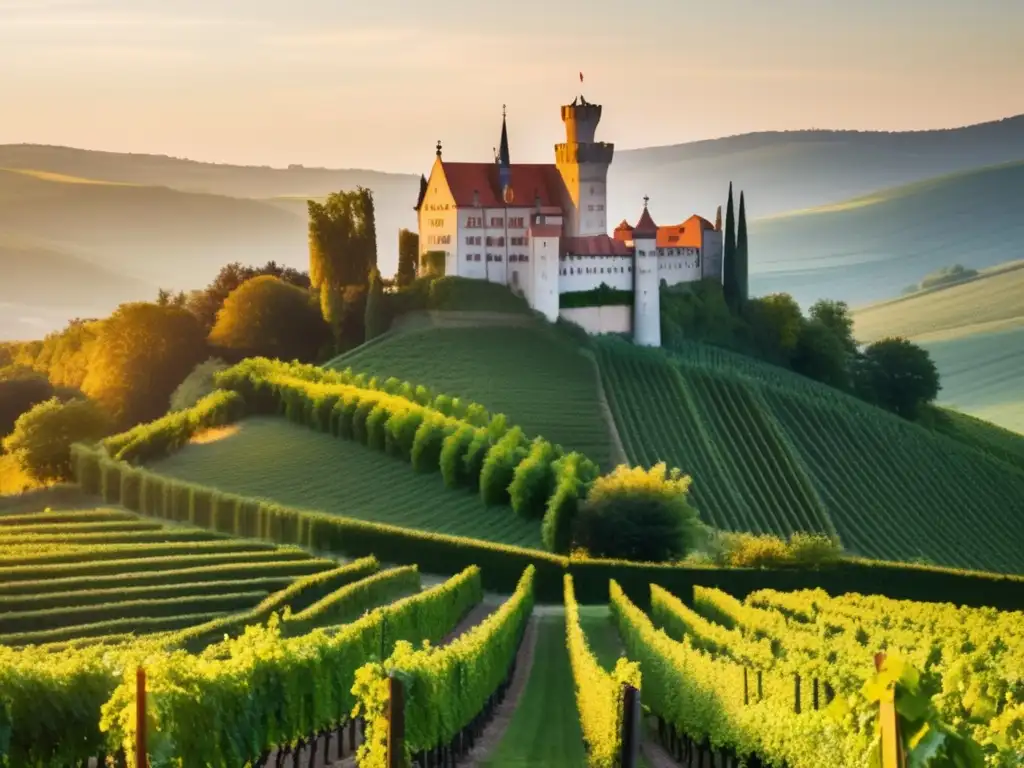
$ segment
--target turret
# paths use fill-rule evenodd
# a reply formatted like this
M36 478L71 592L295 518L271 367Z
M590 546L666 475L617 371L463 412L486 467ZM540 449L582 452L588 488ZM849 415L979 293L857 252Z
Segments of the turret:
M643 346L661 346L660 321L660 304L657 247L657 227L647 208L649 198L645 196L642 215L633 229L634 265L634 300L633 333L634 343Z
M496 160L498 167L499 188L503 191L511 185L511 171L505 107L503 104L502 126L499 149Z
M602 107L588 102L580 95L570 104L561 106L561 114L566 130L566 141L555 146L556 165L562 177L569 196L566 212L566 234L570 236L589 236L607 233L606 190L608 169L614 154L614 144L595 141L596 130L601 118Z

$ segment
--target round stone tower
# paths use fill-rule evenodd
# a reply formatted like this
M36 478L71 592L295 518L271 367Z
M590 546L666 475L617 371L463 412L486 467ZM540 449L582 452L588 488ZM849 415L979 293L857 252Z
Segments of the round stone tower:
M570 104L561 106L561 114L566 130L566 141L555 146L556 165L562 177L569 196L569 204L566 208L565 235L570 236L586 236L607 234L607 173L614 154L614 144L595 141L596 130L601 117L602 107L588 102L580 96Z
M648 199L645 195L643 212L633 231L634 263L634 293L633 338L637 345L657 347L661 345L660 324L660 286L658 270L657 243L657 227L647 209Z

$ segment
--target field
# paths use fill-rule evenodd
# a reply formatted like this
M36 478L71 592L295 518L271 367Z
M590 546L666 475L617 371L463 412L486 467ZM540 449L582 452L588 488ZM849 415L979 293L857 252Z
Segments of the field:
M529 436L541 435L568 450L581 451L605 468L615 463L616 450L598 393L599 377L592 359L582 354L577 344L538 324L533 327L500 326L470 327L433 327L396 334L357 350L331 363L334 368L347 368L384 378L392 376L430 387L436 391L481 403L493 413L504 413L511 423L522 427Z
M292 585L299 578L330 571L338 562L314 557L300 550L276 547L270 544L231 538L207 531L144 519L121 509L98 508L0 515L0 645L56 643L74 640L122 640L127 634L146 635L186 629L232 614L248 612L272 594Z
M750 285L754 296L783 291L791 294L805 307L820 298L843 300L854 306L890 299L935 270L957 264L978 270L1024 257L1020 244L1024 241L1024 223L1015 204L1024 192L1024 162L1019 161L930 179L904 186L883 189L847 201L750 222L752 252ZM752 201L757 197L748 189Z
M810 530L837 533L848 551L879 559L932 562L943 565L1018 573L1024 571L1024 538L1015 520L1024 513L1024 471L1001 459L997 448L983 454L984 443L965 444L905 422L843 394L781 370L699 346L675 358L612 341L599 344L601 368L624 446L631 461L648 464L664 459L694 476L693 498L704 520L721 528L782 534Z
M267 499L288 505L434 532L471 536L500 543L540 548L540 533L538 524L518 517L507 507L486 508L478 495L467 491L447 489L438 474L417 474L407 463L355 443L310 430L276 417L247 418L216 440L195 443L153 465L153 469L165 475L243 495Z
M870 342L884 335L904 336L927 349L939 370L942 387L938 399L939 404L983 419L1024 435L1024 393L1020 384L1024 371L1024 270L1024 262L1016 261L983 271L978 277L967 282L861 308L854 313L856 338Z

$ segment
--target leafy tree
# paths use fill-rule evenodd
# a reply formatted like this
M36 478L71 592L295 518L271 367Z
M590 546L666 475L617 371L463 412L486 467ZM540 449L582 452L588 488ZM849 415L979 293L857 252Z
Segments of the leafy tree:
M388 323L387 308L381 278L375 265L371 271L365 311L365 340L368 341L381 335L387 331Z
M285 282L306 290L310 290L310 279L307 273L270 261L261 267L245 266L238 262L231 263L223 267L208 287L201 291L194 291L187 299L187 307L200 321L206 333L212 330L219 312L227 296L245 282L253 278L265 275L276 277Z
M229 367L227 363L219 358L210 358L196 366L192 371L173 392L170 399L170 412L185 410L192 407L204 397L216 389L214 378L220 371L225 370Z
M416 278L419 247L419 234L403 228L399 230L398 265L395 283L400 288L410 285Z
M798 304L789 294L781 293L749 300L745 306L744 315L748 323L751 341L758 355L764 359L777 364L786 365L790 364L796 351L804 320Z
M735 307L738 288L736 274L736 217L733 212L732 199L732 182L729 181L729 198L725 206L725 240L722 246L722 289L725 294L725 302L731 307Z
M611 473L595 480L585 502L577 513L575 542L596 557L623 558L639 561L658 562L680 558L703 543L706 533L697 513L687 500L690 478L682 475L677 468L668 473L664 462L648 469L621 466Z
M670 348L680 342L689 341L698 341L733 347L736 320L726 303L722 285L716 280L706 279L685 287L670 287L661 289L660 306L663 346Z
M119 426L130 426L140 422L152 420L165 413L171 392L207 354L205 334L198 320L189 312L179 307L158 305L150 303L130 303L122 305L103 323L83 386L83 392L103 407Z
M0 369L0 438L11 433L19 416L37 404L46 401L54 395L54 388L46 376L29 368L12 366Z
M926 350L903 338L886 338L868 346L856 362L854 370L854 384L857 394L866 400L908 419L916 418L924 406L934 400L941 388L937 369Z
M796 372L839 389L848 389L850 383L849 356L841 340L836 333L821 320L813 319L803 323L800 332L792 360L792 368Z
M355 191L333 193L322 203L308 201L311 284L319 295L322 314L334 331L340 343L343 321L342 314L345 302L342 297L348 286L367 287L370 271L377 263L374 203L371 191L359 186Z
M736 301L742 305L749 298L749 276L748 243L744 194L741 190L740 197L735 259L736 263L734 278L736 282Z
M209 336L209 343L231 359L258 356L291 360L314 361L329 336L329 331L308 292L275 277L265 275L250 279L229 294L217 316L217 320Z
M26 474L41 483L72 479L70 448L74 442L94 442L110 434L113 430L111 419L94 402L77 398L64 403L55 397L36 405L18 418L13 433L4 440L4 447L15 459Z
M338 324L336 330L336 346L339 353L353 348L363 343L366 337L365 323L368 292L366 286L345 286L337 299L339 304L338 315Z
M813 304L809 311L810 318L823 324L837 337L848 354L852 355L856 352L857 346L853 336L853 330L854 322L846 302L822 299Z

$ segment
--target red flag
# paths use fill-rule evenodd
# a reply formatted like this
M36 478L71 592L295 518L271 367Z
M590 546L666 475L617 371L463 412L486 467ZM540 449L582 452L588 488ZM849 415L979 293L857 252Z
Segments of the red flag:
M580 82L582 83L584 78L582 72L579 73Z

